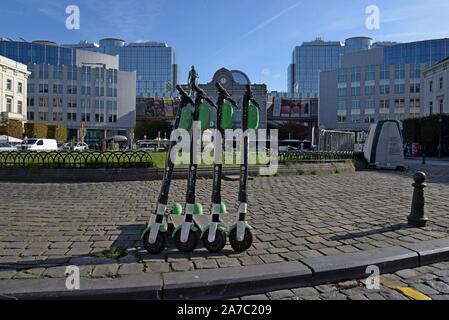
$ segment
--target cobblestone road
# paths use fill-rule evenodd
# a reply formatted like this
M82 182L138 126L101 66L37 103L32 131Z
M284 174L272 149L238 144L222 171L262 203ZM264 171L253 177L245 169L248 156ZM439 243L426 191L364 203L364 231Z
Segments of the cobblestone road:
M249 296L240 298L242 300L416 300L449 300L449 262L445 262L413 269L402 270L394 274L390 274L381 276L381 285L379 290L368 290L363 281L348 281L335 284L328 284L315 287L292 289L294 290L283 290L260 295Z
M90 184L24 184L0 183L0 279L23 279L43 277L57 278L64 277L65 265L81 265L82 276L98 278L145 272L170 272L240 266L298 260L303 258L359 251L441 238L449 236L449 167L427 166L429 186L426 190L427 202L427 212L431 221L426 229L410 229L406 224L411 202L413 173L422 167L415 165L410 171L402 173L390 172L363 172L325 176L297 176L253 179L249 184L250 206L249 220L254 227L255 243L247 253L235 254L228 245L222 254L211 255L201 248L191 255L180 254L172 246L160 256L149 256L141 247L140 235L153 209L161 182L104 183ZM230 212L235 214L238 182L224 182L224 197ZM129 255L119 260L98 259L97 254L112 247L126 247ZM205 204L210 202L211 181L199 180L198 185L199 201ZM185 181L176 181L173 187L174 200L183 202L186 185ZM229 223L235 219L233 214L224 218Z

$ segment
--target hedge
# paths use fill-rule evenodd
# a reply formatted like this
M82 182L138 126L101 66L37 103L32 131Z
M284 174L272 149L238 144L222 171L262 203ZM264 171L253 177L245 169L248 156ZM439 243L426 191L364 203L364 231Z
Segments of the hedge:
M5 135L16 138L21 139L22 139L23 135L23 127L21 122L17 120L9 119L7 124L3 125L0 126L0 135Z
M29 138L43 138L54 139L59 142L63 142L67 140L67 128L62 125L50 125L39 123L25 123L25 136Z

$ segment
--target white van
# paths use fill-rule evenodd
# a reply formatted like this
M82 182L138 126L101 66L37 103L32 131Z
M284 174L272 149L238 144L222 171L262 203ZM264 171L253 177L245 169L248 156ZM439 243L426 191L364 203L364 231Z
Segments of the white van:
M58 149L57 141L53 139L27 139L17 146L17 147L19 151L57 151Z

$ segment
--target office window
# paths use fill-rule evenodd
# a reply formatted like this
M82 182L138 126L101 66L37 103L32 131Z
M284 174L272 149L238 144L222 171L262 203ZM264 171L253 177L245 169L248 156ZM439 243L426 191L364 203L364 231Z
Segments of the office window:
M17 92L20 94L24 93L23 92L23 84L22 82L18 82L18 86L17 90L18 88Z
M429 103L429 112L431 116L433 113L433 103L431 100Z
M365 81L370 81L375 80L375 65L369 65L365 67Z
M361 116L359 115L352 115L351 118L352 122L355 123L360 123L361 121Z
M48 121L48 112L39 112L39 120L42 121Z
M53 94L63 94L63 85L59 85L55 84L53 86Z
M342 123L346 122L346 116L337 116L337 121L338 123Z
M22 101L18 101L17 104L17 112L18 114L22 114L23 112L23 103Z
M354 96L360 96L361 94L361 87L352 87L351 90L351 95Z
M421 107L421 103L420 99L410 99L410 108L419 108Z
M380 71L380 79L383 80L389 80L390 78L390 74L389 67L391 66L387 65L382 65Z
M346 83L347 81L347 69L339 69L338 72L338 82L341 83Z
M11 79L7 79L6 82L6 90L11 91L12 91L12 81Z
M91 87L89 86L82 86L81 89L81 94L84 95L91 95Z
M70 113L67 113L67 120L70 121L75 122L77 118L77 114L72 112L68 112Z
M405 79L405 65L403 64L398 64L396 65L395 66L395 78L398 79Z
M429 92L433 92L433 81L431 81L433 80L429 81Z
M30 121L34 121L34 112L32 111L28 111L27 114L27 120Z
M379 108L382 109L389 109L390 107L390 100L380 100L379 103Z
M351 78L353 82L361 81L361 67L353 67L352 70L352 74Z
M379 91L381 95L386 95L390 94L390 85L380 85L379 87Z
M42 79L46 79L50 78L47 76L49 75L48 71L48 67L44 66L45 65L41 65L39 69L39 79L44 80Z
M420 93L420 84L411 84L410 87L410 93Z
M346 110L346 101L342 100L340 100L339 102L338 100L337 106L338 110Z
M365 94L366 96L370 96L375 95L375 86L365 86Z
M53 72L53 79L56 80L63 80L63 71L61 66L55 66Z
M75 86L67 86L67 94L69 94L76 95L77 93L77 87Z
M439 89L442 90L444 85L444 80L442 76L440 79L439 77Z
M405 99L395 99L394 104L394 105L396 109L401 108L405 108Z
M365 123L369 123L371 124L375 123L375 116L373 115L365 115L365 120L364 118Z
M90 122L90 113L82 113L81 116L81 121L84 122Z
M69 98L68 101L68 108L77 108L77 102L76 98Z
M34 107L35 103L34 102L34 98L30 97L32 98L27 98L27 106L30 107Z
M39 107L47 107L48 103L48 101L46 97L39 97Z
M57 121L59 122L63 121L63 116L62 112L53 112L53 121Z
M376 101L374 100L366 100L365 107L367 109L375 109L376 105Z
M394 93L397 94L404 94L405 92L405 85L403 84L398 84L394 86Z
M27 86L27 91L30 95L30 93L34 93L34 84L30 83L28 83Z
M410 65L410 78L421 78L421 68L419 64L415 64Z
M347 88L338 88L338 96L341 97L346 97L347 95Z
M360 109L360 100L352 100L351 103L351 108L354 109Z
M445 100L441 99L439 101L439 113L442 114L443 114L443 111L444 101Z
M12 113L13 111L13 100L11 98L7 98L6 101L7 112Z
M40 84L39 87L39 93L48 93L48 84Z
M73 81L77 80L77 70L75 69L69 69L67 73L67 78L69 81Z

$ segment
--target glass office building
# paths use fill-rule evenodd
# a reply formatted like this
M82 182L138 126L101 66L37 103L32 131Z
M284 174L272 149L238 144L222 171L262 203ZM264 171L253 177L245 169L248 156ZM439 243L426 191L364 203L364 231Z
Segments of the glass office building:
M31 73L28 80L27 117L28 122L37 122L58 125L65 125L68 129L68 136L76 138L78 130L83 122L88 130L87 142L97 143L103 138L117 134L128 135L131 128L135 127L135 107L136 103L135 90L136 76L134 72L124 72L119 70L119 57L115 56L60 46L50 41L36 41L32 42L0 40L0 55L13 59L26 65Z
M428 114L425 103L425 83L422 71L449 56L449 39L435 39L408 43L383 45L379 46L374 45L372 49L344 55L341 60L341 67L334 70L321 73L320 78L320 125L330 129L358 131L367 131L372 124L380 120L392 119L401 121L408 118L420 117Z
M292 62L288 68L288 92L292 94L299 94L302 98L318 97L319 91L319 76L320 72L336 69L340 66L341 56L348 52L355 52L370 49L372 45L372 39L365 37L348 38L344 43L337 41L324 41L318 37L315 41L305 42L302 45L295 48L292 55Z
M169 97L175 95L177 80L177 65L173 48L164 43L151 42L133 43L127 44L124 40L118 39L108 38L100 40L99 45L85 42L81 42L76 45L66 45L64 46L103 53L113 55L119 55L120 70L127 71L136 71L137 77L137 96L142 97Z

